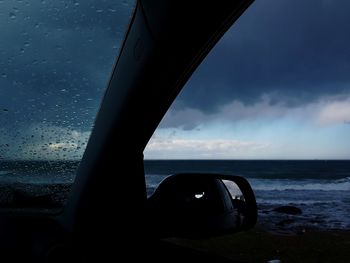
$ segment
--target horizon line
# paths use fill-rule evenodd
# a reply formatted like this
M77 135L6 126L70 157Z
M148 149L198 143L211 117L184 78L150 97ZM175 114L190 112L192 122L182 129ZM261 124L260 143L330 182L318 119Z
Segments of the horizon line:
M203 159L187 158L181 159L183 158L162 159L164 158L150 158L148 159L144 159L144 161L350 161L350 157L349 159L330 159L332 158L326 159L315 158L311 159L298 159L294 158L286 159L226 159L228 158L220 159ZM39 161L46 162L80 162L83 160L81 159L31 159L33 160L25 159L0 159L0 162L35 162Z
M175 158L171 159L164 159L160 158L158 159L154 158L150 158L148 159L144 159L144 161L350 161L350 157L349 159L321 159L317 158L309 159L292 159L294 158L286 159L194 159L190 158L182 159Z

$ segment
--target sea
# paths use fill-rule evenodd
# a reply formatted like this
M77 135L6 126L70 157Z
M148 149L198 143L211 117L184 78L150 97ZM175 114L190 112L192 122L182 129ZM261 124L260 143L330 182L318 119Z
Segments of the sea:
M299 232L314 230L350 230L350 161L344 160L333 160L329 161L323 160L302 161L298 160L224 160L147 160L144 162L147 193L150 197L162 180L173 174L180 173L216 173L228 175L238 175L246 178L251 185L256 197L258 208L258 223L263 226L274 231L286 232L290 231ZM29 207L53 207L58 208L64 205L72 185L79 162L69 162L65 161L55 162L30 162L26 161L10 162L0 161L0 209L4 207L16 208ZM276 209L282 206L292 206L300 209L302 214L290 214L277 212Z
M251 185L255 195L258 207L258 223L271 230L281 232L302 232L316 230L350 230L350 161L336 160L329 161L323 160L302 161L298 160L216 160L150 160L145 162L147 192L150 196L161 181L171 174L191 172L196 173L216 173L228 175L238 175L246 178ZM302 213L296 215L277 212L275 209L284 206L298 207Z

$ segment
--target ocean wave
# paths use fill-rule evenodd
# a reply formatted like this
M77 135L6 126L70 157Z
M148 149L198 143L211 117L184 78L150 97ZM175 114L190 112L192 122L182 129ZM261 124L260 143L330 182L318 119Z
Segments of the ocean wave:
M350 191L350 177L340 178L342 179L328 180L323 180L303 179L299 180L291 179L267 179L247 178L251 185L254 191L277 191L298 190L302 190L306 191L310 190L321 191ZM167 177L167 175L150 174L146 175L147 187L156 188L163 179Z
M327 180L291 180L285 179L287 180L254 179L248 180L251 182L253 190L258 191L279 191L296 190L329 191L350 191L350 177L345 178L331 181Z
M273 199L257 198L256 200L258 204L263 205L331 205L338 204L342 201L338 200L334 199L335 200L301 200L281 199Z

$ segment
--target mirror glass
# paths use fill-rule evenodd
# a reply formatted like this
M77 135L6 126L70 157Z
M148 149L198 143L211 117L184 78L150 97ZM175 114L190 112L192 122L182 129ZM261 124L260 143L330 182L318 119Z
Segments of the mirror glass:
M222 180L222 181L226 187L230 194L232 199L238 199L244 201L244 196L241 190L238 185L234 182L229 180Z

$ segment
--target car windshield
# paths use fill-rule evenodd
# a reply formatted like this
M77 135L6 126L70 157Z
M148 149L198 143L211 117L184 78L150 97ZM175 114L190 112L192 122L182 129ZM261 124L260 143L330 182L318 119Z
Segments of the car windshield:
M0 49L0 124L0 206L13 205L23 206L26 200L32 200L32 204L58 204L65 197L52 197L53 186L62 185L57 192L62 194L62 186L69 190L69 185L73 182L76 168L83 155L104 92L134 7L134 0L122 0L117 1L73 0L49 1L42 0L23 1L0 0L0 30L1 34Z

